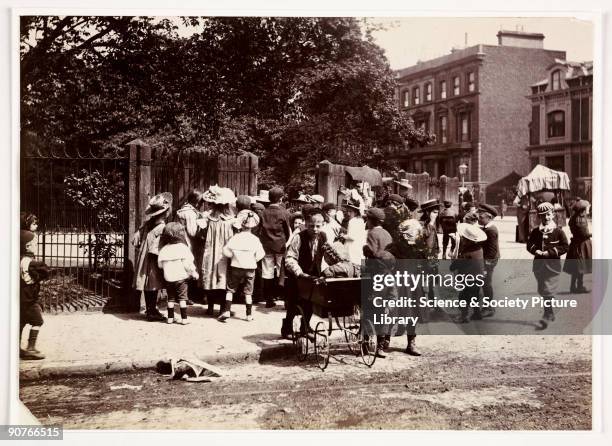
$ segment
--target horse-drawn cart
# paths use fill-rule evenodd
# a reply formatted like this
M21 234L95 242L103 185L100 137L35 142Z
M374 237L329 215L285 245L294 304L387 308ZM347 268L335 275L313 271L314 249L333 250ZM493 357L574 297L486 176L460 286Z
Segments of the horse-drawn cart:
M353 353L360 356L365 364L370 367L374 364L376 357L376 337L373 325L368 320L366 328L361 323L361 278L333 278L312 280L308 278L298 278L297 315L293 323L293 340L299 360L304 361L309 353L309 347L312 343L318 366L323 370L328 366L330 356L331 336L333 332L341 331L344 336L344 341L337 344L346 346ZM313 314L324 320L318 321L315 326L314 331L310 326L310 321L306 321L308 314Z

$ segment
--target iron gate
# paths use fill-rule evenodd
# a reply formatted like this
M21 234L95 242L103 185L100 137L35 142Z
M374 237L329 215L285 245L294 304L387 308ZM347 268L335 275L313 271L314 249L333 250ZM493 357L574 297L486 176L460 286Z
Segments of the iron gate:
M72 148L47 146L43 148L26 143L22 144L20 186L20 208L22 212L34 213L39 219L37 257L52 268L51 279L42 283L41 300L44 311L70 311L102 308L110 298L118 298L130 279L128 272L127 250L128 236L128 159L124 148L102 148L93 145L85 148Z

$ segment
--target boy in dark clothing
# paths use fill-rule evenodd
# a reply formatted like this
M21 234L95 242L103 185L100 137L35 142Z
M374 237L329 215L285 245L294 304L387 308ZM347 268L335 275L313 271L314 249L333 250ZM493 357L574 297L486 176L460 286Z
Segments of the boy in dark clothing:
M269 193L270 204L263 212L261 216L261 224L259 237L265 252L265 256L262 261L263 293L266 299L266 308L275 307L274 296L279 295L277 282L280 275L282 261L285 251L286 244L290 237L291 233L289 212L283 207L280 204L283 193L282 189L278 188L272 188Z
M557 289L559 275L562 271L560 257L568 252L569 244L564 231L554 223L554 206L547 201L537 206L537 210L541 224L532 230L527 241L527 250L535 257L532 270L537 282L538 292L547 304L553 299ZM549 323L555 320L553 309L546 305L540 324L540 329L546 329Z
M21 340L21 335L26 324L30 324L31 328L29 333L27 349L20 349L20 358L27 360L41 360L46 357L36 349L36 343L40 328L43 324L42 309L39 300L40 286L40 282L48 278L49 274L48 267L42 262L36 261L35 256L37 243L36 238L36 234L27 230L21 230L20 235L21 248L20 271L20 342Z
M497 216L497 212L494 207L486 204L480 204L478 212L478 222L488 238L481 244L483 251L484 262L486 276L485 274L484 284L482 288L484 296L493 299L494 293L492 281L494 270L500 257L499 242L499 233L498 229L493 223L493 219ZM482 311L482 317L487 317L492 316L495 312L495 308L487 308Z
M443 203L444 207L439 215L438 222L443 234L442 243L443 253L442 258L447 259L447 249L450 241L450 251L454 253L456 245L457 219L458 215L455 209L452 208L452 202L445 200Z

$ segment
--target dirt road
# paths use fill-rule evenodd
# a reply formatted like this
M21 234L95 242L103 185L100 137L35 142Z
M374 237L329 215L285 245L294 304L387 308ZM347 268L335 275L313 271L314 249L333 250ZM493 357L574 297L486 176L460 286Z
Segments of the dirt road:
M153 372L25 383L21 390L22 401L44 424L61 423L68 429L435 429L469 429L582 430L591 428L591 343L589 337L545 336L424 336L419 338L419 344L425 356L417 358L407 356L401 350L404 340L395 338L389 358L377 360L372 369L368 369L355 357L345 353L334 354L326 372L321 372L312 361L299 364L293 357L262 364L245 364L222 368L223 377L211 383L190 383L171 381Z

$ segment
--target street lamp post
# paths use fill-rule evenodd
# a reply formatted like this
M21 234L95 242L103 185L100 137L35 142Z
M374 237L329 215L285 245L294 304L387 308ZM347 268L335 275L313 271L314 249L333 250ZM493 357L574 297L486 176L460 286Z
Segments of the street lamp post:
M462 188L465 188L465 174L466 176L468 166L464 163L462 163L462 164L458 166L460 175L462 180Z

